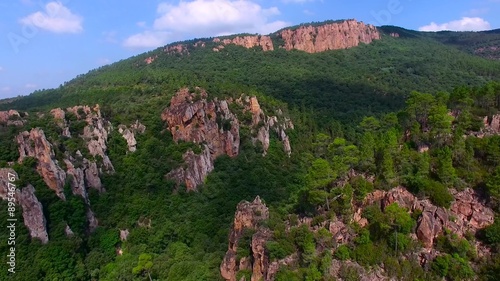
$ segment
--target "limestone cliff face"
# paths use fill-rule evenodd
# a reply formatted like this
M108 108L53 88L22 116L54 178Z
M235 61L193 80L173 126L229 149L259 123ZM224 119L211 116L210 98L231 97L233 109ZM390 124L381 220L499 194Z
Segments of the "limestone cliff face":
M31 237L38 239L44 244L48 242L48 236L46 226L46 220L43 213L43 208L35 194L35 190L33 186L29 185L21 189L16 188L14 197L15 199L15 203L22 208L23 221L29 232ZM14 176L16 180L18 177L17 173L12 169L8 168L2 168L0 171L0 197L4 200L8 200L8 184L12 181L8 180Z
M343 22L327 24L319 26L302 26L296 29L285 29L279 34L284 41L284 49L289 50L295 49L311 53L315 53L330 50L345 49L355 47L361 43L368 44L375 40L379 40L381 36L376 27L352 20L348 20Z
M19 162L21 162L27 157L34 157L37 161L37 170L44 180L48 187L57 193L57 196L64 200L65 198L63 191L66 175L60 167L55 159L55 154L51 144L46 138L43 130L36 128L28 132L26 131L19 134L16 139L19 149L19 156L20 154Z
M254 35L256 36L238 36L234 38L230 39L224 39L216 38L212 41L216 43L220 43L226 45L232 44L242 46L246 48L261 47L263 51L273 51L274 47L273 43L270 37L268 36Z
M492 224L494 221L494 212L483 203L479 197L473 190L469 188L459 192L454 190L452 192L455 199L449 210L435 206L428 200L420 200L401 186L387 192L383 191L376 191L368 195L365 200L365 204L371 204L379 202L383 208L395 202L411 211L420 210L422 213L417 222L416 235L427 249L432 248L435 238L444 232L444 229L448 229L462 238L469 230L473 233L480 229Z
M291 150L289 139L285 131L293 128L293 124L278 108L276 116L267 116L261 108L256 97L243 96L236 100L220 100L216 98L211 101L207 100L208 96L205 90L197 88L195 93L190 93L189 89L185 88L177 92L172 99L169 107L164 110L161 117L166 123L176 142L182 141L195 143L201 145L202 153L197 155L192 151L186 152L183 156L186 165L170 172L167 176L180 184L185 184L189 191L196 190L197 186L201 185L206 177L213 169L213 163L216 158L224 154L233 157L238 156L240 144L240 126L249 126L254 136L253 143L261 142L265 154L269 148L270 132L274 131L282 142L285 152L290 156ZM250 124L242 124L238 118L237 114L229 109L229 105L236 103L241 109L240 114L250 113L252 119Z
M236 281L236 275L239 270L248 269L252 269L252 275L251 280L261 280L266 276L268 265L268 258L265 254L265 243L271 236L271 232L266 228L258 226L260 222L269 218L269 212L266 205L262 203L261 199L257 196L253 202L242 201L238 204L229 238L229 243L228 250L220 267L220 271L223 278L230 281ZM249 229L257 231L252 237L251 247L252 251L253 263L251 261L250 257L237 261L236 256L239 245L239 241L242 236L244 231Z

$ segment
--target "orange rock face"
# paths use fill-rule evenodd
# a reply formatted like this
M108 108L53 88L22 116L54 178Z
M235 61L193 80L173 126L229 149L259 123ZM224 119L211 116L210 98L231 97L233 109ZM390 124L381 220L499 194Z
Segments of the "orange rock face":
M38 160L37 169L40 174L49 188L56 192L57 196L64 200L65 198L63 191L63 185L67 176L58 165L55 159L55 154L50 143L46 138L42 129L33 129L29 132L26 131L19 134L16 138L19 148L19 153L20 155L19 162L21 162L27 157L33 157Z
M273 42L269 36L266 36L257 35L253 36L243 36L241 37L239 36L232 39L224 39L222 40L218 38L216 38L212 41L217 43L221 41L224 45L233 44L245 47L245 48L262 47L263 51L270 51L274 50Z
M379 40L381 36L376 27L352 20L349 20L339 23L326 24L321 26L302 26L295 30L287 29L283 30L280 35L285 43L283 47L287 50L295 49L311 53L315 53L330 50L345 49L355 47L361 43L368 44L375 40Z

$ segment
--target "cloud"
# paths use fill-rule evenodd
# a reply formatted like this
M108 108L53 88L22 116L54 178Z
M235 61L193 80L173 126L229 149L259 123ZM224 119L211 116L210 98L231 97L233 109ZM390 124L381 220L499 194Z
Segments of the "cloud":
M169 33L162 31L144 31L146 32L139 33L131 36L126 39L123 44L125 47L134 48L152 48L161 46L166 44L169 37Z
M491 29L490 23L483 19L479 17L463 17L462 19L440 24L433 22L430 24L419 28L420 31L440 31L444 30L457 31L476 31L487 30Z
M483 15L489 13L490 9L488 8L479 8L477 9L472 9L466 12L465 11L465 15L475 17L473 16Z
M307 9L306 9L302 11L304 12L303 13L306 15L310 15L308 16L314 15L314 12L311 11Z
M108 58L101 58L97 60L97 63L100 67L101 66L107 65L111 63L111 60Z
M0 72L4 71L4 69L1 65L0 68Z
M29 89L33 89L37 87L37 85L35 84L27 83L29 84L25 84L25 88Z
M151 29L138 34L133 35L125 40L124 46L132 46L133 41L139 43L137 39L141 38L151 42L157 41L163 45L167 37L165 33L169 34L169 39L178 40L196 37L204 37L224 35L238 33L254 33L267 34L289 25L285 21L272 20L272 18L281 14L277 7L264 8L255 2L248 0L194 0L190 1L180 1L175 5L164 3L159 4L157 10L158 17L155 20ZM154 44L147 44L152 48Z
M7 86L3 87L0 89L2 92L10 92L11 90L11 88Z
M83 31L82 23L83 19L81 16L74 14L66 7L62 3L58 1L52 1L45 5L44 11L39 11L20 19L20 23L27 26L32 26L52 32L57 33L78 33Z
M316 0L282 0L280 1L287 4L290 3L300 3L313 2Z

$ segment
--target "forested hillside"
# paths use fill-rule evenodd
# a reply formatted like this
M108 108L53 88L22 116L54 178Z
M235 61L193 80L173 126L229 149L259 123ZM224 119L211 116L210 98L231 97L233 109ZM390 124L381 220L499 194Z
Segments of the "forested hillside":
M500 63L493 54L478 53L478 48L497 46L497 33L422 33L395 27L377 28L352 21L331 21L288 28L266 36L244 34L179 42L88 72L58 87L0 103L0 208L8 209L7 175L15 173L17 230L15 275L7 272L9 245L0 243L1 280L397 280L500 280L500 261L500 149ZM289 44L290 38L305 38L301 32L314 35L304 42ZM329 38L334 27L340 29L343 40ZM10 233L0 232L0 240L7 241ZM0 212L0 220L7 222L7 212Z

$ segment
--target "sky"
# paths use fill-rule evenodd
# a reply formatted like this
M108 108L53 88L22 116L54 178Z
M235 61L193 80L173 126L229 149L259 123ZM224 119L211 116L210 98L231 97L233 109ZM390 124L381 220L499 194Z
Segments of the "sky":
M78 75L86 73L90 70L148 51L175 41L240 33L251 33L268 34L284 27L307 22L343 19L354 19L378 26L385 25L395 25L410 29L426 31L452 30L461 31L476 31L500 28L500 0L360 0L356 1L342 0L130 0L91 0L87 1L67 0L2 0L0 4L0 99L28 94L39 89L55 88Z

